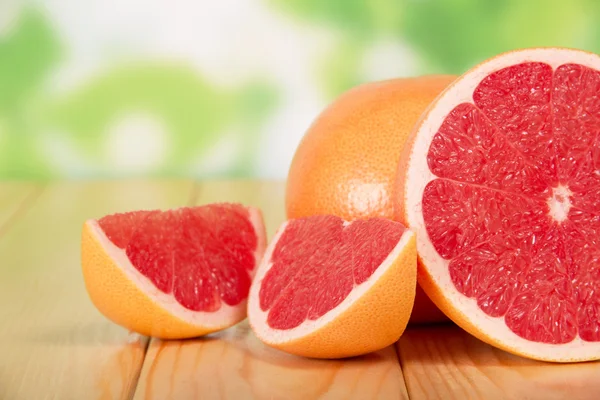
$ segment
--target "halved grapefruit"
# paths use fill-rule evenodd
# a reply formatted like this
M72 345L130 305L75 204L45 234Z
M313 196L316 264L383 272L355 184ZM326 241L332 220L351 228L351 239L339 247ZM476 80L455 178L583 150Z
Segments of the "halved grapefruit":
M91 299L100 312L116 323L141 334L163 338L179 339L199 336L229 327L246 317L247 296L254 273L266 246L266 235L261 213L258 209L235 204L213 204L197 207L186 207L164 211L138 211L109 215L97 220L86 220L82 234L82 267L85 284Z
M482 340L512 353L536 359L561 362L600 359L600 176L600 56L571 49L544 48L519 50L500 55L477 66L459 78L433 102L417 124L401 159L397 187L395 216L416 232L419 261L418 281L434 303L461 327Z
M268 345L296 355L319 358L340 358L363 354L383 348L395 342L402 334L410 317L416 289L416 244L414 234L400 223L385 219L376 218L346 222L337 216L325 215L293 219L283 224L267 249L251 287L248 305L248 316L250 324L258 338Z

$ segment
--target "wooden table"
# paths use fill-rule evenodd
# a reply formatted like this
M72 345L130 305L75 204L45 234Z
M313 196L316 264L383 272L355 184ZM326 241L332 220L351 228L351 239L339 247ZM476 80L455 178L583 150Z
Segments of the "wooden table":
M0 183L0 399L195 399L480 399L600 399L600 363L564 365L547 364L519 358L490 347L451 325L410 328L396 345L363 357L338 361L318 361L290 356L263 346L244 323L221 333L202 339L182 341L162 341L133 334L111 323L96 311L86 295L80 270L80 231L83 220L118 211L145 208L164 208L218 201L237 201L258 206L264 210L269 237L284 219L283 184L275 182L112 181L102 182Z

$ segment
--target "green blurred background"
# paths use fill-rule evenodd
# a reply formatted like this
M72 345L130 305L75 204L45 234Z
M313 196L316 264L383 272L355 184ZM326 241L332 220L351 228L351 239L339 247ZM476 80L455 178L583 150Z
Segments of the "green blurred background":
M388 78L433 73L462 73L472 65L502 51L529 46L565 46L600 52L600 0L507 0L487 1L449 0L225 0L208 2L187 0L56 0L34 1L0 0L0 179L101 178L142 176L237 177L285 178L295 148L307 127L322 109L341 92L360 83Z

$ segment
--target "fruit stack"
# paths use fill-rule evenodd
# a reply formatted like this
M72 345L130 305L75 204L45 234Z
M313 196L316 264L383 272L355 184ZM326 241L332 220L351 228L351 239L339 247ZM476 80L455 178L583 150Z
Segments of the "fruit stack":
M211 204L167 210L136 211L85 221L82 239L82 264L87 291L97 308L113 322L145 335L174 339L200 336L232 326L247 317L256 336L266 344L296 355L320 358L348 357L381 349L397 341L409 323L439 322L447 318L483 341L509 352L534 359L562 362L600 359L600 118L600 56L571 49L546 48L512 51L479 64L461 76L428 76L364 84L343 94L318 117L299 145L289 171L286 194L287 219L268 244L260 210L240 204Z

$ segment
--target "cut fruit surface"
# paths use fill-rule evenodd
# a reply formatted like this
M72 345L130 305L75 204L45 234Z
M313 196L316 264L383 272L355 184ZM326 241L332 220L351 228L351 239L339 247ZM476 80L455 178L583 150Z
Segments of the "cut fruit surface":
M486 342L516 354L547 361L580 361L600 358L600 209L600 56L575 50L547 48L514 51L486 61L462 76L432 103L417 125L401 158L397 184L396 217L416 232L419 257L419 283L438 307L463 328Z
M390 220L376 218L346 222L337 216L325 215L290 220L282 226L267 249L251 288L248 306L249 321L257 336L266 344L297 355L322 358L337 358L359 355L380 349L394 343L404 331L412 310L416 284L416 247L414 234L399 223Z
M236 204L213 204L197 207L187 207L164 211L139 211L109 215L97 220L88 220L84 225L82 237L82 267L87 290L96 307L108 318L121 325L142 334L164 338L180 338L193 337L229 327L246 317L246 304L251 281L266 246L266 234L260 210Z

